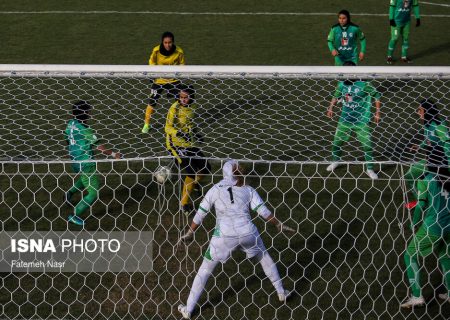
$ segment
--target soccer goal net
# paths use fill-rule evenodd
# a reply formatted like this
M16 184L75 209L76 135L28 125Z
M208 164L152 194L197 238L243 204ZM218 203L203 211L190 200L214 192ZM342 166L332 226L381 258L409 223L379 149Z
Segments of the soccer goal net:
M197 207L207 191L222 178L222 166L227 159L237 159L245 172L245 182L256 189L276 218L296 232L282 232L259 217L253 220L285 286L292 294L286 302L280 303L271 283L259 265L237 250L225 264L220 264L208 281L191 317L201 319L410 319L442 319L450 314L450 306L436 297L446 291L436 255L420 260L422 294L427 302L422 309L402 310L399 305L410 292L403 255L411 237L411 210L404 206L414 200L414 178L407 178L410 166L425 159L426 138L418 109L420 103L432 103L446 120L449 115L450 67L350 67L156 66L0 65L0 229L0 319L179 319L178 304L186 302L194 278L206 254L216 223L214 210L206 217L191 243L176 245L195 215L182 210L185 203ZM179 87L190 88L191 103L170 114L170 109L178 97ZM175 83L163 87L158 102L150 101L153 79L175 79ZM186 191L185 183L198 163L203 164L202 178L193 190ZM101 245L112 244L113 235L126 249L119 258L109 246L109 252L94 251ZM74 105L81 102L92 107L85 123L74 115ZM202 150L187 157L187 170L182 170L177 160L187 148ZM154 110L147 133L142 133L146 108L152 102ZM88 237L95 248L71 246L70 239ZM73 145L78 145L89 157L74 159ZM177 126L184 122L188 129L167 134L168 125ZM101 145L114 153L97 151L91 156L91 145ZM70 136L74 118L79 120L78 137ZM67 250L57 257L55 252L66 245ZM189 144L176 146L176 137ZM79 217L82 225L74 224L73 217Z

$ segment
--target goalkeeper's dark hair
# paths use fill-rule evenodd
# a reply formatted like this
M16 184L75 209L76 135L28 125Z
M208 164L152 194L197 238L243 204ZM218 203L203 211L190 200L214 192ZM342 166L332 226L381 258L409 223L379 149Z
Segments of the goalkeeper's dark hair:
M174 34L172 32L168 31L167 31L163 33L161 37L161 42L166 38L171 38L174 43L175 41Z
M441 116L440 115L440 111L435 102L431 99L422 99L424 100L420 101L420 105L424 110L424 124L428 126L429 125L433 122L434 122L438 125L440 125L443 121Z
M178 92L178 97L179 99L179 94L181 91L186 92L189 96L190 100L189 103L190 103L194 102L195 98L195 90L193 86L191 85L182 84L178 86L179 91Z
M85 122L90 118L89 113L92 108L92 107L88 102L81 100L74 103L72 109L72 113L74 118L83 123Z
M443 147L437 143L432 142L431 145L428 145L426 150L427 152L427 171L435 174L438 182L442 185L444 189L450 192L450 173L448 160Z
M348 10L342 9L344 10L339 11L338 16L341 15L345 15L347 18L347 23L348 25L351 21L351 17L350 14Z

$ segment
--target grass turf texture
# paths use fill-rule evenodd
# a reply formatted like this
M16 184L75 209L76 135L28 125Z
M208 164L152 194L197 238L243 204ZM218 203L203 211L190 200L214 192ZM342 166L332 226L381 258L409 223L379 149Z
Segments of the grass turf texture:
M159 42L161 33L165 30L174 31L176 42L186 51L187 64L264 65L332 65L334 61L327 48L326 38L330 28L337 20L336 16L250 16L143 14L45 14L39 15L25 14L3 14L0 23L3 35L0 62L8 63L146 64L152 47ZM211 1L191 1L152 1L151 6L146 1L135 1L128 3L117 1L64 1L5 1L0 4L0 11L51 11L66 10L83 11L96 10L178 12L320 12L334 13L346 7L354 15L353 21L362 27L368 40L367 59L363 65L385 65L385 57L390 34L388 16L356 16L357 13L387 14L389 4L375 0L363 1L327 1L327 5L320 1L244 1L232 0L222 4ZM411 34L410 54L416 65L448 65L449 60L448 53L450 44L444 31L450 28L450 17L424 17L420 28L412 27ZM422 4L421 9L422 14L432 14L450 15L450 8Z
M383 178L373 184L363 175L361 166L352 166L346 176L344 168L336 171L343 181L325 173L325 165L271 165L257 164L249 180L266 197L279 218L292 226L298 225L298 234L286 237L268 226L263 238L286 281L286 286L297 290L286 306L279 307L270 284L258 266L255 273L253 267L239 252L234 257L240 264L230 261L215 281L211 279L201 300L201 317L257 318L362 319L391 319L440 318L450 314L449 307L433 299L435 287L442 283L433 258L426 265L432 276L423 293L430 302L427 308L407 312L399 311L399 302L407 295L402 254L405 244L397 223L407 221L401 208L403 201L398 180L399 166L383 167ZM1 63L58 63L145 64L162 31L172 29L191 64L332 65L332 59L326 47L326 35L336 18L332 16L184 16L156 15L50 15L3 15L0 23L4 36L0 59ZM178 198L179 188L177 179L167 186L164 197L168 202L161 208L157 185L151 182L150 174L157 164L151 161L122 162L102 163L98 168L103 175L101 192L88 225L89 230L155 230L154 273L145 274L2 274L0 289L0 317L42 317L143 318L166 319L176 315L175 306L186 298L196 270L199 266L213 222L210 216L186 254L172 251L179 234ZM117 148L144 156L162 150L162 137L143 140L128 128L139 125L148 82L138 81L124 91L131 93L126 99L118 88L119 84L89 83L81 87L74 84L50 92L29 90L40 85L38 80L18 91L14 87L8 92L13 98L1 97L4 105L29 108L41 136L60 136L68 115L69 102L83 94L86 89L95 107L96 123L93 128ZM62 203L63 194L71 185L70 169L58 164L46 165L6 164L2 166L0 217L2 230L66 230L65 218L71 208ZM210 110L204 118L210 121L204 136L211 142L208 153L240 155L244 152L239 141L228 141L226 150L218 141L221 125L231 133L234 117L243 118L227 112L244 106L247 113L257 113L256 117L243 124L244 129L257 119L261 140L268 141L260 154L253 148L249 158L270 157L273 150L283 153L286 161L294 158L322 160L329 156L335 122L326 121L325 134L319 138L327 145L316 149L294 136L288 139L279 131L271 132L266 117L283 122L281 110L297 107L289 98L278 98L271 88L242 100L247 91L237 91L234 96L226 95L215 104L199 101ZM95 1L80 5L78 1L17 1L0 3L0 10L124 10L208 12L276 11L281 12L336 12L344 7L353 12L388 13L388 4L379 5L379 1L331 1L326 5L317 1L283 2L262 1L217 3L206 1L162 2L123 4L117 1ZM396 91L384 94L386 123L377 128L379 136L394 136L392 127L400 134L396 153L388 149L388 144L378 138L378 157L386 160L386 154L399 156L415 134L405 127L405 114L415 119L413 103L426 86L418 84L404 92ZM449 28L450 18L424 18L422 27L411 31L411 56L417 65L448 65L448 42L440 33ZM1 156L65 157L64 144L60 141L44 145L36 143L34 127L29 131L12 128L9 121L3 124ZM364 65L384 65L389 32L387 17L354 16L354 21L362 27L368 39L368 56ZM306 115L299 117L295 109L288 113L290 121L304 128L310 118L323 117L329 93L334 85L315 85L323 95L308 97L304 106ZM7 108L6 118L24 126L28 123L15 108ZM422 14L450 14L450 9L422 5ZM157 128L161 130L167 104L166 100L156 116ZM113 134L107 127L116 124L113 119L126 115L127 119ZM293 148L274 147L276 141L294 142ZM266 115L259 110L268 99L273 109ZM241 130L228 137L245 139L251 135ZM220 165L214 162L214 182L220 178ZM5 143L9 134L24 142ZM313 138L317 127L311 126L307 138ZM278 180L266 175L270 172L282 175ZM436 88L427 88L428 92L448 87L448 83ZM256 223L261 231L266 228L257 218ZM346 150L355 151L354 142ZM213 89L205 87L203 94ZM106 88L107 94L99 95Z
M249 173L248 183L257 187L264 199L268 199L278 218L299 231L294 235L281 234L257 218L255 221L288 287L297 291L287 305L279 306L269 282L264 276L261 269L244 260L243 254L235 253L232 260L216 271L217 278L208 282L207 291L200 301L202 318L229 315L232 319L251 318L303 318L318 319L355 318L386 318L407 319L413 316L437 318L449 312L447 305L442 306L431 299L442 280L434 259L428 259L426 271L432 275L428 283L425 278L424 295L432 300L426 309L417 309L412 313L399 311L400 299L407 295L403 279L403 263L401 257L405 244L399 225L406 225L407 219L402 209L403 201L398 179L400 165L384 166L384 179L374 182L361 174L362 168L356 165L336 170L340 178L326 173L324 165L304 164L262 164L246 162L244 166ZM41 274L2 274L1 299L3 315L7 317L22 316L89 317L115 319L121 317L148 317L156 319L172 318L173 306L187 298L188 291L214 225L214 220L210 215L196 234L196 238L187 251L173 251L180 232L180 225L187 223L178 213L179 184L176 175L162 191L151 179L150 173L157 167L153 161L138 161L127 163L101 163L98 170L105 173L99 201L94 205L92 215L88 221L87 230L154 230L154 272L146 274L137 273L103 274L87 273ZM1 169L10 177L11 187L4 194L1 219L4 230L65 230L67 226L64 213L71 209L62 200L64 192L72 183L61 164L50 165L8 164ZM221 179L219 162L213 162L214 176L206 179L205 188ZM70 225L69 230L79 230L77 226ZM34 194L36 201L30 200Z

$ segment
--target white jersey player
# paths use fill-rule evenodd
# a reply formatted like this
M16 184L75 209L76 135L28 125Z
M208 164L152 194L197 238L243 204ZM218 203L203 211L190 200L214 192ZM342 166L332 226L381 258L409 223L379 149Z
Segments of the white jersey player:
M255 258L261 265L266 275L271 281L277 292L280 301L284 302L290 293L284 289L276 266L266 249L256 227L252 222L250 212L256 212L262 217L276 226L281 230L294 232L295 230L281 224L272 214L254 188L245 185L241 171L236 161L230 160L223 165L223 179L209 190L202 201L187 233L179 239L181 243L192 239L193 233L198 227L209 211L214 207L216 214L216 226L209 247L206 252L201 266L194 280L186 305L179 305L178 309L185 319L189 319L210 275L219 262L224 263L235 249L239 249L245 252L248 258Z

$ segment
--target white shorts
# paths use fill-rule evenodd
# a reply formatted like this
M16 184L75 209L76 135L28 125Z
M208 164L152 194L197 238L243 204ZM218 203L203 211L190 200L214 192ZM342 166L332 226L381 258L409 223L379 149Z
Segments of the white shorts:
M213 261L225 262L231 255L234 250L239 249L246 253L247 258L251 258L265 252L266 249L262 240L258 232L254 232L256 233L240 237L221 237L213 236L210 242L209 248L205 254L205 258L209 259L209 257Z

